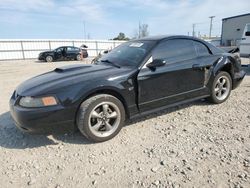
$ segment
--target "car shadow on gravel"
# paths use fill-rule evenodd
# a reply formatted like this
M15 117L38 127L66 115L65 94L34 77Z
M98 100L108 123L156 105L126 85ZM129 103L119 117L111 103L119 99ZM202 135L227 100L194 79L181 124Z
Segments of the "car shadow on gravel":
M178 111L182 109L188 108L192 106L201 106L214 105L212 104L206 100L204 99L200 99L202 100L199 100L187 103L173 107L170 107L165 110L160 111L158 112L143 116L136 118L132 120L129 120L125 126L127 126L138 123L139 122L154 118L158 117L159 116L165 115Z
M246 76L250 76L250 65L246 65L248 66L242 66L242 69L246 72Z
M79 131L72 132L66 131L68 132L58 132L51 135L44 135L46 134L38 135L39 134L33 135L28 133L24 133L16 127L11 117L9 112L0 115L0 147L12 149L24 149L29 148L44 147L49 146L58 145L63 142L63 143L76 144L94 144L86 139ZM205 101L207 100L199 100L193 102L169 108L165 110L145 116L139 117L135 119L127 121L125 126L128 126L146 120L154 118L158 116L166 115L177 111L183 109L188 108L194 105L205 106L212 104Z
M12 149L21 149L43 147L49 146L58 145L62 142L72 144L94 144L86 139L79 131L72 132L66 131L68 132L58 132L51 135L40 134L33 134L25 133L18 129L15 125L10 115L10 112L7 112L0 115L0 147ZM129 121L125 125L128 126L136 123L163 115L169 114L176 111L189 107L193 105L206 105L211 104L204 101L200 100L191 103L180 105L176 107L169 108L165 110L145 116L140 117Z
M23 132L16 127L10 115L10 112L7 112L0 115L0 147L11 149L20 149L33 148L51 146L60 144L61 142L65 143L76 144L93 144L90 142L78 132L61 132L50 135L46 135L44 134L40 135L36 134L36 135Z

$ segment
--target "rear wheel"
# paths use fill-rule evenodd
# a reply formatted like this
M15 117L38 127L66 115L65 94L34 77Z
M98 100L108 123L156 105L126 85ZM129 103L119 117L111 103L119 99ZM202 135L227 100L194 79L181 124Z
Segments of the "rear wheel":
M53 57L49 55L49 56L46 57L46 62L52 62L53 61Z
M79 53L76 57L76 60L79 61L81 60L81 55Z
M90 140L96 142L102 142L110 139L117 135L121 129L124 123L125 117L125 111L123 105L120 100L119 100L113 96L105 94L101 94L92 97L83 102L80 107L77 118L77 125L81 133Z
M222 103L227 100L230 95L232 88L232 80L230 75L226 72L221 72L215 77L211 90L211 96L209 98L210 101L216 104L218 104Z

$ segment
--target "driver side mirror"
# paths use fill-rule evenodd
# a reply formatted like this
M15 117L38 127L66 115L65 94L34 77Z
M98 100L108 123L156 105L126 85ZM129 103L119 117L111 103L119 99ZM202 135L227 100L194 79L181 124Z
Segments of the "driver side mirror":
M164 66L166 63L166 61L160 59L156 59L151 62L152 63L147 64L147 67L151 69L156 69L156 67Z

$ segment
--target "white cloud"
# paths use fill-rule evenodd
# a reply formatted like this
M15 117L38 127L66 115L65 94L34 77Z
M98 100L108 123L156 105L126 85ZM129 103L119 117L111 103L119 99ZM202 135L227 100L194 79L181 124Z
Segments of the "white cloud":
M55 5L54 1L52 0L43 0L39 1L33 0L24 0L26 1L18 0L1 0L0 3L0 8L7 9L23 11L32 10L42 10L54 7Z
M214 34L219 34L220 32L222 18L250 12L250 5L249 0L193 0L108 0L104 1L96 0L63 0L65 1L51 0L0 0L0 22L9 22L13 24L36 22L37 16L44 17L44 21L51 18L56 18L58 21L68 19L67 22L81 22L84 20L96 26L106 26L106 32L117 33L120 31L127 33L132 33L137 27L139 20L150 25L149 26L150 34L186 34L192 30L192 24L196 22L196 31L207 34L209 29L209 16L213 15L216 16L214 20ZM58 24L62 24L63 22L58 22Z
M167 1L159 0L155 1L151 0L140 0L134 2L140 2L141 6L139 5L135 7L142 10L148 7L151 11L153 15L146 20L150 26L151 33L158 34L187 34L188 31L191 32L193 23L196 23L196 32L201 31L199 32L208 34L209 26L209 16L216 16L214 20L214 34L220 34L221 22L222 18L247 13L249 13L250 9L250 5L249 0L227 1L229 0L213 0L193 1L189 0L175 1ZM145 1L145 7L143 2Z
M26 1L18 0L1 0L0 3L0 11L2 8L2 10L11 12L15 12L14 16L18 17L21 14L37 14L50 16L71 15L75 17L78 16L80 20L81 19L85 18L91 21L95 21L98 22L102 21L105 16L104 12L102 8L98 3L94 3L90 0L63 1L63 2L52 0L44 0L40 1L34 0L24 0Z

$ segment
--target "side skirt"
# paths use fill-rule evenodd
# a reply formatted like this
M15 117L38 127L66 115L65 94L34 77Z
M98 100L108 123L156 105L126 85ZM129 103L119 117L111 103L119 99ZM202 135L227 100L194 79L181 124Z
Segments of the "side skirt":
M208 95L205 95L197 97L190 99L189 99L175 103L169 105L163 106L159 108L154 109L146 111L142 113L136 114L130 117L130 120L145 116L150 114L158 112L166 109L172 107L184 104L195 101L201 99L203 99L210 96Z

